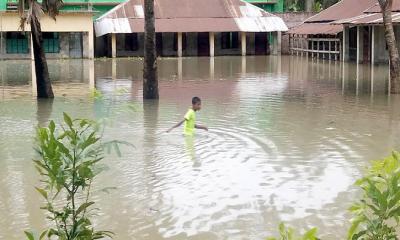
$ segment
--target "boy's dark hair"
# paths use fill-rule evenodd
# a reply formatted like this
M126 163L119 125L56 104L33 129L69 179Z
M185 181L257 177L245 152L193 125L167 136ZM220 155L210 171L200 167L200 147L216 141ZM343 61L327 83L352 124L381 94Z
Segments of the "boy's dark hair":
M201 100L199 97L193 97L192 99L192 103L193 105L198 103L202 101Z

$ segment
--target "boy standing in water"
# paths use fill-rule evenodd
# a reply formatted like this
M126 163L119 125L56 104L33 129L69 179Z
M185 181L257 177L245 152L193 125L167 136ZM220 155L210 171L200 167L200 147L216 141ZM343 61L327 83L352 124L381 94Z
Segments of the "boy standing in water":
M192 106L185 115L183 120L172 127L168 130L166 131L168 132L180 126L184 123L184 135L189 136L193 136L194 134L195 128L198 129L202 129L208 131L208 128L205 126L195 124L196 116L196 111L199 111L201 108L201 99L198 97L193 97L192 100Z

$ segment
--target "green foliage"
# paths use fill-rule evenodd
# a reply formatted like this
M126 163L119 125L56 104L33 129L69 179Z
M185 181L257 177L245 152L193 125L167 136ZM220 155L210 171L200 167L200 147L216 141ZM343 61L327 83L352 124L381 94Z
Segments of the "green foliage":
M396 235L396 229L398 229L400 220L400 154L394 151L393 154L385 159L374 162L372 166L368 170L366 176L357 181L356 185L360 186L363 191L363 197L349 209L355 215L351 222L352 223L348 235L348 239L354 240L358 239L363 240L383 240L398 239Z
M323 10L322 3L318 1L317 1L313 4L312 8L314 13L315 12L319 12Z
M47 217L52 223L53 227L44 231L38 236L30 232L25 232L27 239L32 240L52 239L67 240L84 240L101 239L107 237L112 237L114 233L107 231L95 231L92 223L91 218L95 212L93 206L96 203L90 200L91 186L94 179L103 169L99 164L103 158L104 152L104 146L99 135L99 129L96 123L92 121L84 119L72 119L64 112L64 125L57 127L52 120L46 128L38 128L36 138L36 150L39 156L38 160L34 160L35 166L41 177L42 186L35 188L45 201L45 205L41 208L47 211ZM117 143L111 143L112 146Z
M267 238L266 240L318 240L317 235L316 237L317 232L317 228L313 228L307 231L304 235L300 236L298 236L295 232L293 228L287 227L283 224L285 223L281 223L279 226L279 232L280 236L278 238L272 237Z

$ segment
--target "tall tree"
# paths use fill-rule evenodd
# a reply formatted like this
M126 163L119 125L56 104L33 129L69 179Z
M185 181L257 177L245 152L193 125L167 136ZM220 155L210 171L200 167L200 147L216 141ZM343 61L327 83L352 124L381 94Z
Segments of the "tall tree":
M31 36L33 44L33 49L32 49L34 57L35 65L37 92L37 98L53 98L54 96L50 80L46 57L44 52L43 45L43 38L41 28L40 17L45 14L49 16L55 20L56 16L59 14L59 10L62 5L62 0L43 0L39 3L38 0L18 0L18 9L21 19L20 23L20 27L24 30L26 24L30 25L31 29Z
M145 31L144 35L145 39L144 44L144 59L143 82L143 99L159 99L158 86L157 64L156 43L155 25L154 4L154 0L144 0L144 6L145 10L144 14L145 16Z
M378 0L381 10L383 18L383 22L385 30L385 35L386 43L388 48L390 63L390 92L398 94L400 93L400 59L393 27L392 20L392 8L393 0Z
M307 12L311 12L315 9L313 9L314 3L316 1L312 0L305 0L305 9Z

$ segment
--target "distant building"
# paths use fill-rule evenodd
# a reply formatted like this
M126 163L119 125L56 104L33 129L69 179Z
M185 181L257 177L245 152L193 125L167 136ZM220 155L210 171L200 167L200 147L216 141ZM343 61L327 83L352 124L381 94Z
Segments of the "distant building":
M343 44L343 61L353 60L359 63L368 62L373 64L380 63L388 63L389 59L386 43L382 15L380 7L378 3L371 4L360 14L349 18L337 20L332 24L339 24L339 26L344 27L342 40ZM398 45L397 46L400 50L400 0L394 0L392 8L392 19L395 36Z
M244 0L247 2L257 6L268 12L276 13L280 13L284 12L284 0Z
M93 18L104 13L112 8L123 0L91 0L87 1L73 0L65 0L60 14L55 21L47 17L41 19L44 42L44 47L47 57L52 58L94 58L93 43L94 38L93 27ZM20 19L17 10L17 1L4 0L0 0L0 59L11 59L32 58L30 35L30 26L26 25L26 31L24 34L19 27Z
M264 55L279 52L280 41L280 33L288 30L282 19L255 6L240 0L204 0L200 1L194 0L157 0L155 6L157 45L158 54L162 56L203 56L226 55ZM96 41L96 56L122 57L131 56L143 56L144 13L142 0L130 0L119 5L102 16L95 21ZM272 44L268 41L270 32L274 35L276 40Z
M289 30L290 38L290 50L292 54L311 55L309 56L321 58L338 60L342 59L343 39L343 25L334 24L334 22L343 19L351 18L362 14L368 8L375 4L377 0L341 0L341 1L313 16L307 19L301 24ZM355 49L349 49L351 56L355 56ZM350 39L354 39L354 28L350 33Z

